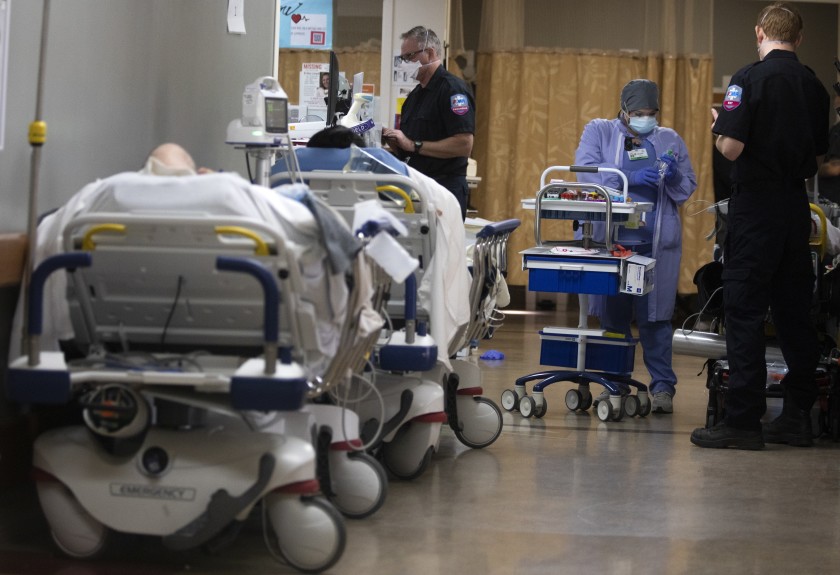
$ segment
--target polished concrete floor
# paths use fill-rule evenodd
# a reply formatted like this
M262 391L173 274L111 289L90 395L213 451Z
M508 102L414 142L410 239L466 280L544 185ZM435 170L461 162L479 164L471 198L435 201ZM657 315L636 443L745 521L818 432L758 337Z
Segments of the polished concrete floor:
M439 450L425 474L412 482L390 481L388 500L376 514L363 520L347 520L348 541L345 553L331 574L532 574L835 573L840 572L840 445L823 438L813 449L769 445L764 451L704 450L690 445L689 433L704 423L706 402L702 358L674 357L679 383L674 415L654 415L603 424L593 413L573 413L564 408L564 394L571 384L561 382L547 389L548 413L541 419L525 419L517 413L505 413L501 438L484 450L468 450L446 429ZM133 540L114 558L90 562L66 560L53 549L30 484L0 491L0 574L55 574L68 575L204 573L278 574L295 572L271 559L263 543L258 518L248 524L234 544L213 557L200 552L177 553L165 550L154 540ZM538 329L548 325L575 325L577 312L560 305L557 311L509 315L506 325L478 351L493 349L504 352L505 360L489 362L473 357L482 367L485 393L499 404L500 395L518 377L540 369ZM635 375L645 383L639 348Z

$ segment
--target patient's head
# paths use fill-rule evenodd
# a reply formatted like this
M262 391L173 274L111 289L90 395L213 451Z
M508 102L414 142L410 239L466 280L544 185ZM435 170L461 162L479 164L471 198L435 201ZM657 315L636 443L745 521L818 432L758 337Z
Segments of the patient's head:
M360 147L365 147L365 141L361 136L345 126L335 125L324 129L313 135L307 143L307 147L314 148L349 148L352 143Z
M141 172L157 175L193 175L198 172L196 165L192 157L184 148L177 144L171 143L164 143L155 148L149 155L146 163Z

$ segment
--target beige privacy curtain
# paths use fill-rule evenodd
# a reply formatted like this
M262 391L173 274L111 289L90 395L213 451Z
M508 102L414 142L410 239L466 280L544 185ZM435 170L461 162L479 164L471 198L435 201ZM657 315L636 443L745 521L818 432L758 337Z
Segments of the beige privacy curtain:
M512 236L509 244L510 284L527 285L527 278L520 268L518 252L534 245L533 212L521 209L521 199L535 196L542 171L548 166L572 164L583 126L591 119L616 117L620 90L629 79L645 77L658 83L660 90L660 123L677 131L685 141L698 179L698 189L683 209L683 253L679 293L696 292L692 279L696 270L711 259L712 244L704 238L714 225L712 216L701 210L713 201L711 151L712 60L710 46L711 1L639 0L633 3L596 0L585 2L537 0L484 0L482 10L482 22L476 81L477 129L473 154L483 181L471 200L481 217L493 220L516 217L522 220L522 227ZM546 221L542 237L552 239L571 239L571 221ZM569 173L555 176L574 179Z

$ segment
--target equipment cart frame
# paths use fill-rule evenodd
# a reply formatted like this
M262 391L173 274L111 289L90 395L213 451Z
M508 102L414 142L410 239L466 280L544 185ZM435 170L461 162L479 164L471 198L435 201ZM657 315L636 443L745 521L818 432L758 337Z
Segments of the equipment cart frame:
M630 201L627 195L628 183L625 175L618 169L592 166L551 166L542 173L540 189L534 199L523 200L523 208L535 210L535 247L523 251L523 269L529 270L529 290L578 293L580 305L578 328L545 327L540 333L542 341L541 364L574 369L540 371L518 378L513 388L503 391L501 405L508 411L518 410L524 417L543 417L548 410L544 390L555 382L572 381L578 388L570 389L565 396L566 407L573 411L586 411L593 405L590 383L602 385L610 394L609 401L597 402L597 415L603 421L619 421L625 416L645 416L652 410L647 386L632 378L636 339L629 336L614 337L603 330L587 327L588 295L645 294L653 287L646 275L655 262L646 258L633 259L637 255L612 243L614 226L623 224L651 210L653 204ZM622 178L624 191L619 195L598 184L547 180L548 175L556 171L583 172L614 172ZM582 240L545 242L542 237L541 219L560 219L581 220L583 229ZM604 221L608 231L603 244L597 244L592 237L592 221ZM645 276L639 289L627 281L629 271L640 271ZM570 198L598 194L604 201ZM526 383L536 380L530 396L527 392Z

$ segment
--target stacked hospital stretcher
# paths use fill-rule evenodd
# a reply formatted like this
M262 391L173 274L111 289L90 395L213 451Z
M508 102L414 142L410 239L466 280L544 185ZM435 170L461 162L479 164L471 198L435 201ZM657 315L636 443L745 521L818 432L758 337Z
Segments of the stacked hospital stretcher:
M347 541L343 517L362 518L381 508L387 494L387 472L404 479L422 474L438 446L444 422L470 448L491 445L502 429L501 413L493 402L481 396L480 374L470 362L449 358L501 325L495 299L501 283L507 237L519 224L514 220L485 227L475 242L471 274L464 260L463 232L448 230L439 222L428 184L408 177L337 172L304 174L311 187L295 183L273 190L250 184L232 174L174 177L121 174L99 182L61 230L60 250L38 263L28 289L28 336L24 354L9 367L9 396L22 404L76 405L85 425L48 430L35 441L34 459L39 497L55 543L70 556L89 557L104 551L113 532L158 536L170 549L217 548L229 543L251 512L261 515L270 551L301 571L319 572L339 561ZM83 359L68 362L60 351L39 351L46 304L54 312L57 279L59 306L72 323L76 343L87 351ZM377 263L377 246L403 231L397 242L418 263L412 273L388 272L394 261ZM447 292L448 273L466 279L467 318L451 317L438 296ZM459 255L442 253L446 243L435 239L454 232L461 241ZM377 187L398 190L403 202L380 202Z

